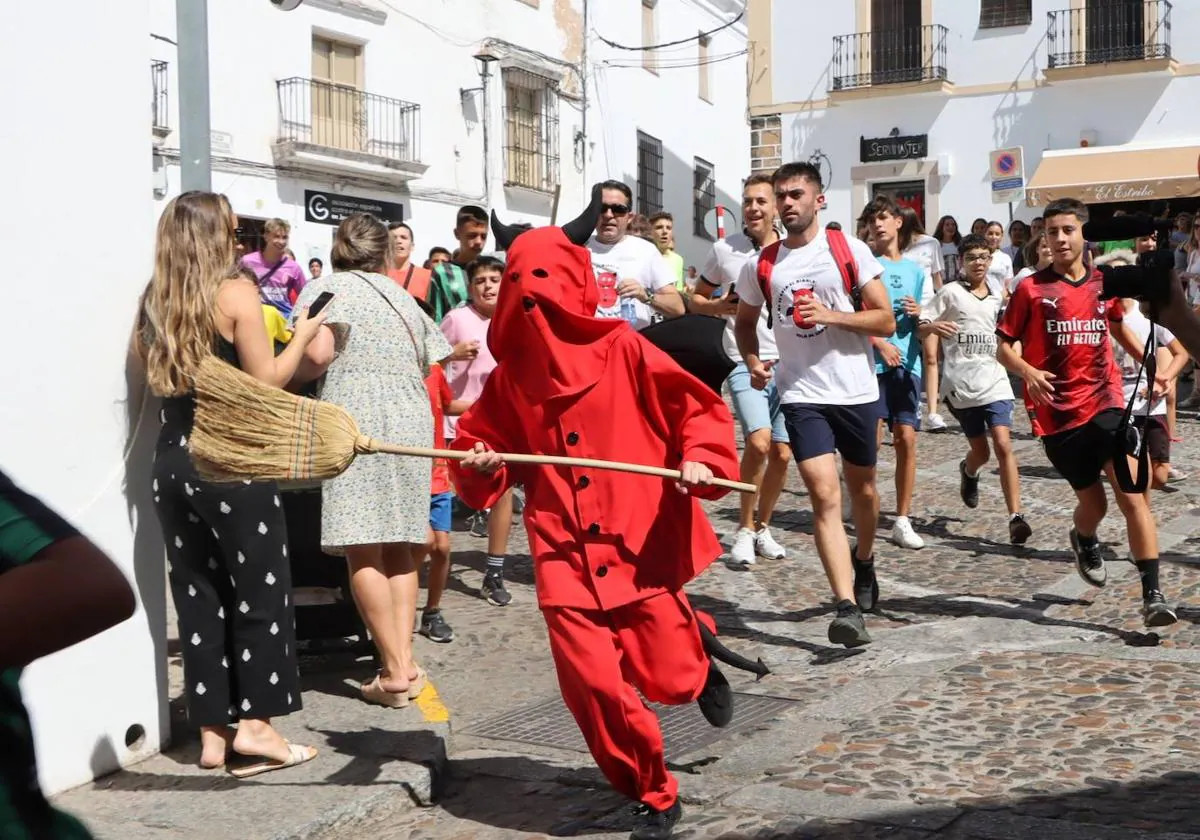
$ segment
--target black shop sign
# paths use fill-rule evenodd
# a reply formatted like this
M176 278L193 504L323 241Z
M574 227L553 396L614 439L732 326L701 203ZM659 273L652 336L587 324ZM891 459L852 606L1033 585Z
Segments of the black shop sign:
M373 199L309 190L305 190L305 221L336 226L352 215L358 213L369 213L388 223L400 222L404 220L404 209L402 204Z
M894 136L875 138L860 137L860 160L864 163L871 163L896 160L922 159L928 156L928 134L920 135Z

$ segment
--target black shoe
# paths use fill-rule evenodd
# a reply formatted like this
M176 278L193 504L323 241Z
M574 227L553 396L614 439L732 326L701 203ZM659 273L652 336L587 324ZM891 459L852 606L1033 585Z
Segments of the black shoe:
M707 680L701 693L696 702L705 718L711 725L718 728L727 726L732 721L734 706L733 693L727 680L715 664L710 661Z
M506 590L502 572L488 571L485 575L479 594L494 606L502 607L508 605L511 601L511 594Z
M1157 590L1153 590L1145 596L1142 611L1145 626L1149 628L1169 626L1178 620L1174 609L1167 603L1163 594Z
M851 648L869 644L871 639L867 632L862 612L858 606L849 600L844 600L837 605L837 615L830 625L828 632L829 642L836 644L840 644L847 648Z
M1024 545L1031 536L1033 531L1022 515L1018 513L1013 515L1010 519L1009 525L1010 543L1014 545Z
M960 462L959 468L960 472L960 495L964 504L969 508L973 509L978 506L979 498L979 476L971 477L966 473L966 461L965 459Z
M656 810L644 804L639 804L634 808L635 826L630 836L630 840L667 840L672 837L674 828L681 818L682 814L681 804L678 799L668 809L661 811Z
M874 565L875 559L873 554L868 561L862 561L857 558L857 546L853 546L851 556L855 578L853 585L856 603L862 612L870 612L874 610L879 598L879 588Z
M1075 559L1077 571L1082 579L1091 585L1098 587L1105 586L1107 579L1107 573L1099 542L1094 536L1092 542L1086 546L1073 526L1069 534L1070 543Z
M422 611L419 633L434 642L447 643L453 640L454 636L453 630L444 619L440 609Z

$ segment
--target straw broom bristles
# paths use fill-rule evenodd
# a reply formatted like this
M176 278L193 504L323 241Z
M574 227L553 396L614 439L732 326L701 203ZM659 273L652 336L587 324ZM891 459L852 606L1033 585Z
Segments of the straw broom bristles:
M345 471L361 451L369 451L370 439L363 436L351 414L335 404L299 396L265 384L212 355L201 363L195 376L196 412L189 448L202 478L214 481L251 480L274 481L305 481L331 479Z

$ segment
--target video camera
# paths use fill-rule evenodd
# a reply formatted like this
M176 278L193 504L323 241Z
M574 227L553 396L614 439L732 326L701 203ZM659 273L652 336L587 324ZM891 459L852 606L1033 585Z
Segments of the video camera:
M1106 220L1090 221L1084 224L1083 235L1090 242L1136 239L1157 233L1157 249L1137 255L1136 266L1099 266L1103 279L1102 299L1121 298L1133 298L1148 303L1157 308L1166 306L1170 299L1170 285L1175 262L1170 245L1170 237L1173 225L1171 220L1156 219L1147 214L1138 214L1113 217Z

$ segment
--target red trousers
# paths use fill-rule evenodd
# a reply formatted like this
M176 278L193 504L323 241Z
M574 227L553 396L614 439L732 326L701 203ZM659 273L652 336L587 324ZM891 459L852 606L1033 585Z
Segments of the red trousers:
M609 611L550 607L543 610L549 633L549 641L564 702L576 720L599 768L617 792L658 810L669 808L677 799L678 783L666 767L662 736L656 714L646 706L638 692L649 701L676 706L696 701L706 683L709 663L700 638L697 620L713 628L711 617L693 611L684 592L667 593Z

